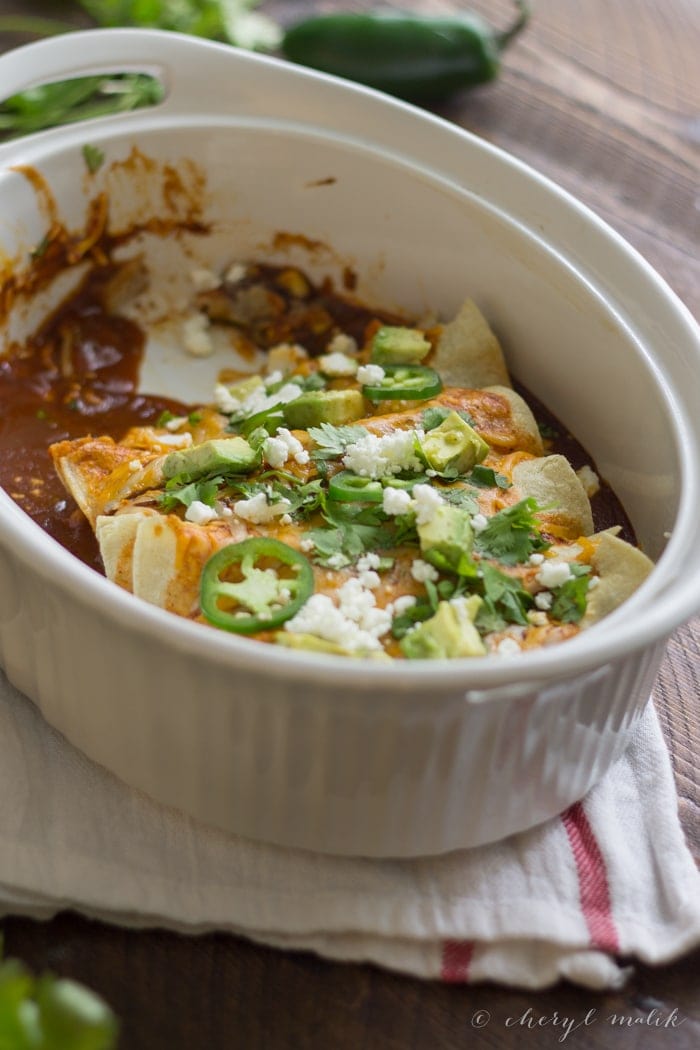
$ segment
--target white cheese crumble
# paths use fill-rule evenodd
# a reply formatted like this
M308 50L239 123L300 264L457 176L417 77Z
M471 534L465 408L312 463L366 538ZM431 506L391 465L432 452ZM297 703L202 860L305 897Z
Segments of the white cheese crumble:
M137 459L129 461L128 466L131 471L135 471L141 469L141 461Z
M422 469L422 464L415 453L415 441L417 436L419 440L423 435L422 430L396 430L395 432L380 436L369 433L347 446L342 462L346 468L363 477L378 478L410 470L418 471Z
M401 515L409 512L413 506L413 501L410 494L407 490L387 486L383 492L382 509L384 513L392 516Z
M318 359L319 366L322 372L327 375L333 377L347 377L354 376L358 369L357 361L349 357L345 354L339 351L334 352L323 355Z
M356 340L351 336L345 333L336 333L326 347L328 353L334 353L349 354L356 353L358 349Z
M308 354L304 347L297 344L281 343L270 348L267 355L266 370L273 374L277 371L286 374L292 371L304 361L308 359Z
M380 556L374 552L367 552L358 559L357 566L358 571L363 572L369 570L374 570L378 569L381 563Z
M213 352L214 346L208 330L210 326L209 318L204 313L196 313L185 319L182 326L182 337L184 348L191 356L200 357L210 356Z
M531 565L538 566L542 565L545 559L542 553L535 552L529 556L529 562Z
M499 641L495 649L495 652L498 656L507 657L515 655L521 652L521 647L515 639L511 637L505 637Z
M230 389L222 384L217 384L214 391L214 399L218 409L225 414L235 413L243 418L247 418L255 414L272 408L278 404L284 404L297 398L303 393L302 389L298 384L292 382L284 384L276 393L267 394L263 386L258 386L245 398L241 400L232 395Z
M175 448L185 448L191 446L193 442L192 434L188 431L181 434L160 434L155 440L160 444Z
M246 521L256 524L268 523L287 513L291 505L290 500L282 499L273 503L268 503L265 492L260 492L247 499L234 502L233 508L237 516Z
M483 532L488 527L488 518L482 513L478 513L471 517L471 524L473 529L476 534Z
M536 579L544 588L551 588L560 586L570 579L572 575L568 562L554 559L545 562L541 567L536 575Z
M531 610L526 614L529 622L531 625L539 627L545 626L549 623L546 612L538 610Z
M190 522L200 525L206 524L218 517L216 510L199 500L194 500L187 508L185 514L185 519Z
M383 380L386 374L384 369L380 365L374 364L366 364L358 368L356 377L359 383L363 385L377 385Z
M247 268L244 264L235 262L231 264L226 271L224 275L224 279L227 283L234 284L238 283L244 279L247 273Z
M428 523L437 509L445 502L438 492L429 485L419 484L413 487L413 502L416 515L416 522L419 526Z
M309 462L309 454L300 441L286 428L279 427L274 436L267 437L262 448L266 460L273 469L281 469L291 456L300 466Z
M544 591L535 595L534 603L538 610L548 611L551 607L553 602L553 595L548 591Z
M166 422L164 425L166 429L172 432L175 432L188 423L188 418L185 416L180 416L178 417L174 417Z
M600 489L600 479L594 470L588 465L583 465L576 473L583 486L584 490L589 498L593 497Z
M417 557L413 562L411 568L411 575L417 582L422 583L429 581L435 582L439 577L439 573L435 566Z
M190 273L191 279L196 291L201 292L210 291L219 288L222 282L220 277L208 268L194 268Z

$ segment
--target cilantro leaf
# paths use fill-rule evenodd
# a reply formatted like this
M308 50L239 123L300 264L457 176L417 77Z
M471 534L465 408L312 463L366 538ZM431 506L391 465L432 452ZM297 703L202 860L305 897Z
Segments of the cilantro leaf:
M477 465L473 467L468 479L471 484L485 488L496 487L507 489L511 487L511 483L505 475L498 473L491 468L481 465Z
M544 550L548 545L541 535L538 521L534 516L538 508L536 501L531 496L491 516L487 525L475 538L475 548L485 556L494 558L507 566L525 562L533 552Z
M445 487L440 489L440 494L447 503L465 509L468 513L473 515L477 513L479 509L478 501L474 493L469 488L461 487Z
M411 606L404 612L393 618L391 628L393 637L399 640L417 623L428 619L434 614L434 610L429 600L418 600L415 604Z
M224 479L220 476L208 477L183 485L178 476L177 476L166 483L166 488L159 498L159 504L162 510L168 512L172 510L179 504L189 507L194 501L200 501L208 506L213 507Z
M552 618L562 622L575 623L579 622L586 610L588 589L590 582L590 566L570 563L571 578L554 590L554 599L549 614Z
M82 149L83 158L90 174L95 174L104 163L105 157L103 150L91 144L85 144Z
M500 571L494 566L484 563L481 568L481 581L483 592L483 603L478 612L475 623L478 629L483 633L503 630L507 624L513 623L525 626L529 623L526 614L533 604L533 598L522 586L520 580Z
M318 448L311 453L314 458L335 458L341 456L348 445L357 441L368 433L365 427L350 425L335 426L325 422L316 427L308 428L308 433Z

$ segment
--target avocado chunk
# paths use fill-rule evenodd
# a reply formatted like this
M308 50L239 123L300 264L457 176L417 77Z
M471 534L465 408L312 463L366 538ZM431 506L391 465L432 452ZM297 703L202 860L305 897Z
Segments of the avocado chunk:
M470 576L475 574L476 568L471 557L474 537L469 513L465 509L447 504L442 504L436 510L428 522L417 526L421 549L424 559L442 570L459 573L461 575Z
M422 440L421 447L430 467L439 473L454 476L470 470L477 464L483 461L489 450L489 446L457 412L452 411L441 424L428 432Z
M369 659L377 661L390 661L391 657L383 650L359 651L350 651L337 644L311 634L295 632L280 631L275 634L276 643L292 649L302 650Z
M254 450L246 440L240 437L208 440L199 445L182 450L174 451L168 454L163 461L163 475L167 480L179 475L185 481L191 481L215 472L230 474L245 474L256 468L260 461L260 453Z
M263 386L263 380L259 375L255 374L226 388L231 396L241 402L245 400L257 389Z
M294 429L305 429L325 423L336 425L347 424L363 417L366 413L364 398L358 389L335 389L329 390L308 392L285 404L282 408L286 424Z
M474 624L474 620L482 602L479 596L474 595L469 597L439 602L435 615L419 624L404 636L399 644L404 655L409 659L433 659L481 656L486 654L486 648Z
M423 360L431 349L431 344L425 337L423 332L418 329L396 326L383 326L377 330L372 340L371 353L371 362L382 365L387 364L416 364Z

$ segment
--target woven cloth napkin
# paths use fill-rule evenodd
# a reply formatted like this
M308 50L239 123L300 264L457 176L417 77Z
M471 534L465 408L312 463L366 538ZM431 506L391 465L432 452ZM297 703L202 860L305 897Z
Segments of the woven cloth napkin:
M416 976L454 982L489 980L523 987L542 988L562 977L590 988L614 988L625 982L630 956L652 963L666 962L700 944L700 877L682 836L670 763L653 707L650 703L626 753L585 800L541 827L496 844L434 858L391 861L329 857L257 843L208 828L135 792L80 754L46 724L32 703L18 693L0 673L0 913L48 917L67 907L107 921L132 926L159 926L189 933L222 929L282 948L307 949L336 960L368 961Z

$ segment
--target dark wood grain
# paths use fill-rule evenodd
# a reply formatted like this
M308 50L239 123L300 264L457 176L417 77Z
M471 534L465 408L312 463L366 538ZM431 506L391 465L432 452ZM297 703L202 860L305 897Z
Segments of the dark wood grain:
M159 931L127 931L66 913L45 924L12 917L3 922L6 950L36 967L74 976L101 991L123 1020L122 1050L215 1050L232 1047L307 1050L457 1050L470 1045L493 1048L559 1045L563 1028L532 1029L513 1022L521 1018L569 1017L581 1026L564 1040L567 1047L615 1050L670 1047L686 1050L700 1046L700 952L658 970L640 966L622 993L600 996L562 985L538 995L488 987L453 987L422 983L368 967L333 965L302 953L281 953L226 935L183 937ZM689 0L536 0L534 22L508 53L499 81L454 99L436 112L513 153L556 181L595 210L647 258L697 317L700 313L700 72L700 3ZM682 823L692 850L700 861L700 619L676 632L657 682L655 700L674 765ZM370 0L268 0L263 8L288 23L312 10L371 6ZM67 13L70 3L0 1L0 12ZM474 0L470 5L504 26L513 13L509 0ZM449 10L449 0L404 0L402 8ZM664 1019L677 1017L677 1027L653 1027L655 1008ZM488 1011L491 1020L482 1028L475 1027L478 1011ZM624 1016L623 1027L611 1023L611 1013Z

